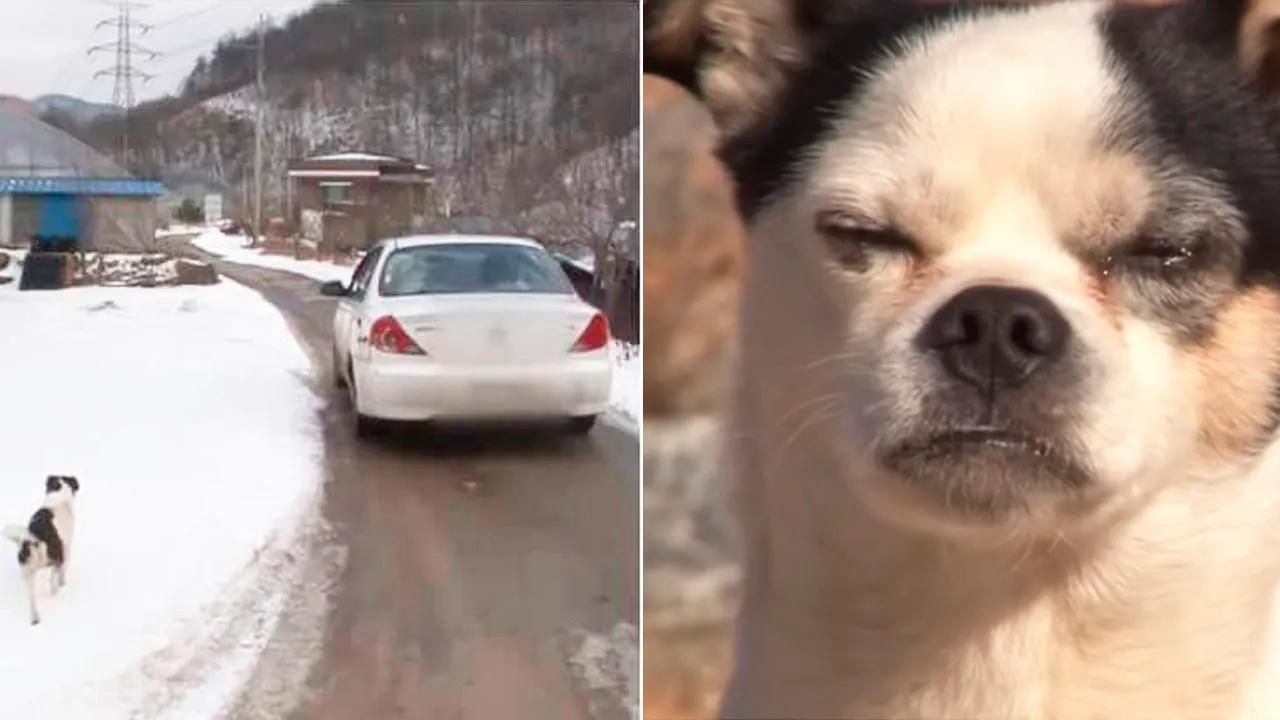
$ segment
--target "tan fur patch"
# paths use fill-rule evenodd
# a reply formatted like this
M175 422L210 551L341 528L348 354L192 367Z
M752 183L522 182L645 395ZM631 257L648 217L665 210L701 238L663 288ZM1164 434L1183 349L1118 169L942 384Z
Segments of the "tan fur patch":
M1280 297L1273 288L1259 287L1232 300L1221 312L1213 335L1194 359L1200 378L1203 415L1200 440L1208 451L1231 459L1260 448L1271 439L1266 433L1270 428L1277 398L1275 383L1280 374L1280 334L1273 330L1280 327Z
M698 40L704 29L704 10L709 0L650 0L645 5L658 8L646 7L645 12L655 12L656 19L651 26L645 29L645 55L651 57L660 57L665 60L688 64L694 63Z
M704 15L708 36L716 50L700 78L704 98L722 132L732 134L758 115L783 84L785 73L804 62L804 44L797 32L789 3L778 0L709 0Z
M1257 74L1268 69L1263 67L1276 50L1274 46L1276 39L1274 32L1277 22L1280 22L1280 0L1252 0L1248 5L1239 33L1240 51L1240 64L1249 74Z

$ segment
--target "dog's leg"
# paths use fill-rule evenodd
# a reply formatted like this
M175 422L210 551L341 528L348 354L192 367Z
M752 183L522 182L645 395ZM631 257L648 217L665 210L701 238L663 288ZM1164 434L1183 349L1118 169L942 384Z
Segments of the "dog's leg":
M40 623L40 619L37 604L37 597L35 573L30 571L24 570L24 575L28 591L29 604L30 610L31 624L36 625Z

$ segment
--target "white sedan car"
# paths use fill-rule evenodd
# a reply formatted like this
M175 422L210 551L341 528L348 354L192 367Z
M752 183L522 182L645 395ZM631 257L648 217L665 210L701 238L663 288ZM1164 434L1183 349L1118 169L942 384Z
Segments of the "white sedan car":
M589 433L598 415L607 410L611 387L610 334L606 316L579 298L560 266L541 245L531 240L503 237L441 235L387 239L372 247L355 269L349 285L333 281L322 286L321 294L339 298L334 320L333 357L336 381L349 390L359 435L368 435L380 421L418 421L441 419L565 417L574 432Z

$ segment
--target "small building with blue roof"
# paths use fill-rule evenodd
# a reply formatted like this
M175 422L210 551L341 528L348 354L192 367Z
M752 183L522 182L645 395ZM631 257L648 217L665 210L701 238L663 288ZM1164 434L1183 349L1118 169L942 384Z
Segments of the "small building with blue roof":
M145 252L155 249L155 233L160 220L157 201L165 190L160 182L132 177L112 160L66 133L18 110L0 110L0 247L111 252Z

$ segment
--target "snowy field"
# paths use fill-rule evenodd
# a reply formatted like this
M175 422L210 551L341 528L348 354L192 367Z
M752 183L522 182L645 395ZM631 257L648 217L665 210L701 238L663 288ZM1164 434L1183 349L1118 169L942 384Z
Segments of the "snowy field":
M191 225L178 223L157 230L156 235L157 239L162 239L175 236L188 236L192 234L201 233L207 229L204 225Z
M245 592L287 584L293 558L287 551L315 507L321 476L322 449L317 400L306 384L310 363L281 316L255 292L224 279L216 286L144 289L84 288L52 292L17 292L16 282L0 286L0 406L0 524L24 523L41 501L45 475L70 473L81 479L75 540L65 589L42 604L43 623L29 626L25 589L10 550L0 567L0 717L46 717L60 720L215 716L252 665L252 658L274 626L272 596L252 597L251 614L244 615ZM231 635L232 650L207 658L201 650L229 642L212 634ZM176 709L175 685L185 697Z

